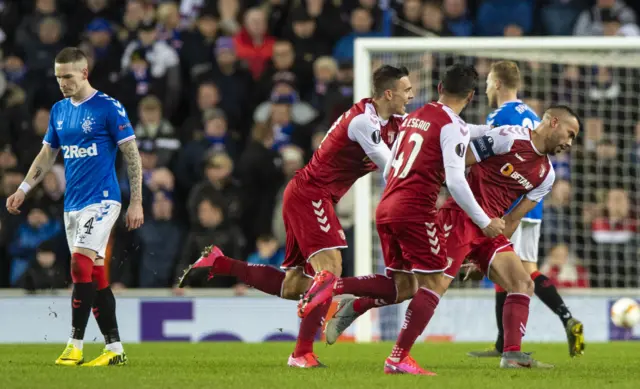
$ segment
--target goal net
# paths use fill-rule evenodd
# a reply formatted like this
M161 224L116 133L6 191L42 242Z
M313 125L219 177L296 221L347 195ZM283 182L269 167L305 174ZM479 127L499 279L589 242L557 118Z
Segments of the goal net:
M486 79L491 63L498 60L513 60L519 64L524 80L518 96L541 116L546 106L556 103L569 105L580 114L582 130L570 153L553 157L557 178L552 192L545 200L538 265L562 286L578 288L638 288L640 252L636 218L640 197L638 191L640 160L640 43L629 38L605 38L382 38L357 39L355 46L355 101L371 95L371 72L381 65L405 66L409 69L415 97L409 107L408 113L437 98L437 85L444 68L454 62L474 64L480 75L480 83L474 99L461 115L469 123L484 123L492 108L488 106L485 94ZM381 174L371 174L356 182L355 237L356 275L382 273L384 267L373 215L384 186ZM373 330L370 316L359 322L355 338L364 341L370 340L372 332L379 330L383 339L397 336L397 316L404 313L399 307L385 307L376 313L381 328ZM451 288L493 288L488 280L463 283L457 278ZM449 196L444 188L441 194L442 202Z

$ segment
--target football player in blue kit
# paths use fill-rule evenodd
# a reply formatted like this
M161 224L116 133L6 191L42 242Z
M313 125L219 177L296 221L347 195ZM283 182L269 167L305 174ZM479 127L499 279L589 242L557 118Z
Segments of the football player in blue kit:
M72 330L66 348L54 363L65 366L110 366L126 364L127 358L120 340L116 316L116 303L104 270L104 258L111 230L121 212L121 194L116 175L116 155L119 148L126 162L131 189L131 197L126 217L127 227L131 230L140 227L144 220L142 204L142 171L140 158L133 129L126 112L120 102L93 88L88 81L88 63L85 54L77 48L70 47L62 50L55 58L55 75L64 98L52 107L48 129L43 141L43 147L30 168L24 181L13 195L7 199L7 208L10 213L17 214L28 192L42 181L54 163L59 152L62 151L65 166L66 188L64 199L64 221L67 240L71 254L71 275L73 283L72 300ZM88 363L84 363L83 342L86 325L92 311L105 340L105 348L102 354Z

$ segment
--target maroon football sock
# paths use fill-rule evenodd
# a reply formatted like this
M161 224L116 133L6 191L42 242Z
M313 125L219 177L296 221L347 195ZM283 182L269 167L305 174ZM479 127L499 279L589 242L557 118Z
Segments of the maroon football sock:
M358 313L358 314L362 314L369 310L369 309L376 308L383 306L390 305L394 304L394 302L388 302L382 299L376 299L369 297L362 297L355 300L353 306L354 311Z
M213 273L217 275L224 275L233 276L243 283L271 295L281 296L282 285L286 273L272 266L247 264L247 262L233 259L225 256L221 256L215 260L213 268Z
M529 314L529 309L530 297L524 294L519 294L513 293L508 295L504 304L503 318L504 334L504 345L503 352L514 351L521 351L521 345L522 339L525 333Z
M313 343L317 333L321 328L327 314L331 305L331 299L314 308L305 318L301 320L300 328L294 352L292 357L297 358L309 353L313 352Z
M383 300L392 303L396 301L397 293L397 289L394 280L379 274L375 274L366 276L339 278L334 289L334 295L351 294L360 297L370 297Z
M407 356L419 335L424 331L430 320L433 316L436 308L439 302L440 296L431 290L424 288L420 288L413 298L406 311L405 320L400 333L398 337L397 342L392 351L391 358L396 358L400 361Z

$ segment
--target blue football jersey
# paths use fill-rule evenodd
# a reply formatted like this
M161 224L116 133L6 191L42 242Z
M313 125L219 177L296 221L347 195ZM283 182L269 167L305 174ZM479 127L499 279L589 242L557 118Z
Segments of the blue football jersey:
M486 124L496 127L504 125L518 125L529 128L533 130L539 125L541 121L537 114L526 104L519 100L505 103L487 116ZM541 222L543 210L543 200L538 205L528 213L525 216L522 220L530 222ZM521 200L519 199L509 208L508 212Z
M97 91L92 96L79 103L72 102L70 98L59 101L52 107L48 129L43 142L55 149L60 148L64 159L66 183L64 205L65 212L81 210L89 205L99 203L104 200L122 201L115 167L116 157L119 145L136 137L126 112L121 103L105 94Z

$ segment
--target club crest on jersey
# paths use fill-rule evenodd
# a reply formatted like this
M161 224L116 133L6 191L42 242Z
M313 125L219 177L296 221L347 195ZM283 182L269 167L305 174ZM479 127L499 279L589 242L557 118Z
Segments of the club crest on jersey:
M506 163L501 167L500 171L502 175L513 178L515 180L520 184L527 190L532 190L534 186L524 177L520 173L516 172L514 167L511 163Z
M84 133L87 134L91 132L92 131L92 127L95 123L94 119L90 116L88 116L83 119L83 122L81 126L83 130Z
M376 130L371 134L371 138L372 140L375 144L379 144L381 141L381 135L380 130Z

